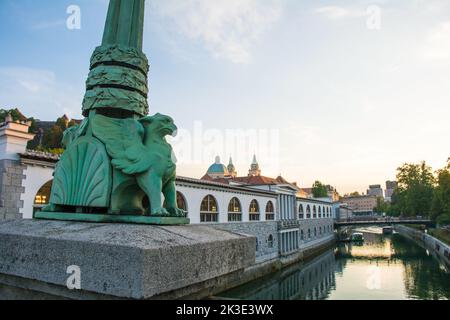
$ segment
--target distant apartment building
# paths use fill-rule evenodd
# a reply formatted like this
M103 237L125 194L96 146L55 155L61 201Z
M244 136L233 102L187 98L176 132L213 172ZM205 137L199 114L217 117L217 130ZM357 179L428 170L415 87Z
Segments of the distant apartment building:
M392 196L394 192L398 185L399 184L395 181L386 181L385 199L385 201L390 202L392 201Z
M368 190L367 191L367 195L370 196L380 197L384 198L384 194L381 185L370 185Z
M371 195L366 195L364 196L351 196L342 198L341 203L345 203L353 212L353 215L372 215L374 211L374 209L377 205L377 196Z

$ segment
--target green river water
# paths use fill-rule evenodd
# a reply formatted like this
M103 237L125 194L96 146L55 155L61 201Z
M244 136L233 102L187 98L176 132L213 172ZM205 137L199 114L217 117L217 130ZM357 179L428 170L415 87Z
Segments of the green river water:
M340 244L307 262L298 264L271 275L218 295L220 297L237 299L280 300L365 300L450 299L450 273L446 265L431 253L412 241L398 234L384 236L379 228L367 228L357 230L364 233L365 242L359 245L355 244Z

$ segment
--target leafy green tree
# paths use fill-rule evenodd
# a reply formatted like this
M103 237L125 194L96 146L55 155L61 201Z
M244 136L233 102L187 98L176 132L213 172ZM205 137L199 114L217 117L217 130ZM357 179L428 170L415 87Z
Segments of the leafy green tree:
M59 149L63 147L62 144L63 132L65 131L58 125L54 125L53 127L48 130L45 131L44 134L43 138L42 147L44 150L55 149Z
M319 181L316 181L313 186L312 191L314 198L323 198L328 196L328 190L326 186Z
M431 168L424 162L417 164L409 164L407 163L397 169L398 173L397 176L398 186L395 192L396 196L395 203L401 215L408 216L425 215L429 215L433 196L435 180Z
M377 197L377 204L375 208L374 207L374 212L377 213L387 213L389 209L389 204L386 202L385 201L383 197Z
M442 169L437 171L437 185L434 191L432 203L431 208L431 217L436 220L440 223L445 224L450 224L450 157L447 161L447 166Z
M5 109L0 109L0 122L4 122L8 114L10 114L11 115L13 120L16 121L27 121L28 119L16 108L14 109L7 110Z

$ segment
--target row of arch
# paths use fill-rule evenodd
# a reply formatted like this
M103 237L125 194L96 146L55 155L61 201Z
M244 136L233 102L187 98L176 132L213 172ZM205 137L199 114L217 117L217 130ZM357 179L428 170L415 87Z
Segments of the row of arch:
M212 195L208 195L202 199L200 210L200 222L219 222L219 211L217 199ZM249 216L249 221L261 221L261 214L265 214L265 221L271 221L275 220L275 207L273 201L268 201L264 211L262 212L260 208L260 203L255 199L250 202L248 210ZM324 206L308 205L299 204L298 211L298 219L323 218L331 217L331 208ZM233 197L228 204L228 222L243 222L243 208L241 202L237 197ZM48 181L37 193L34 204L36 206L41 206L47 204L50 197L51 181ZM177 203L179 208L189 212L189 210L185 196L181 192L177 191Z
M306 205L306 210L303 204L300 204L298 210L299 215L299 219L321 218L330 218L332 215L332 211L330 207L320 206L313 205L312 208L310 204Z
M211 195L207 195L201 202L200 213L200 222L219 222L219 214L218 203L215 197ZM233 197L230 201L228 205L228 222L243 222L243 213L242 206L240 201L237 197ZM250 202L249 209L249 221L261 221L261 212L259 202L255 199ZM268 201L266 205L264 213L265 215L266 221L271 221L275 220L275 209L274 205L272 201Z

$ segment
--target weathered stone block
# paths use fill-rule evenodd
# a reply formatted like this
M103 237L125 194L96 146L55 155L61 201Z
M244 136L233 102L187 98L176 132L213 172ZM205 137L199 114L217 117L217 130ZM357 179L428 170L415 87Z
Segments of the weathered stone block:
M125 298L145 299L161 294L183 289L183 294L190 294L188 287L195 285L196 290L209 280L241 270L252 265L255 261L255 238L231 233L206 226L195 225L162 227L137 225L107 224L26 220L0 223L0 274L4 274L61 286L65 286L69 276L66 272L68 267L74 265L79 266L81 270L81 290Z
M5 218L3 219L8 220L14 220L18 219L18 217L16 213L6 213L5 216Z

